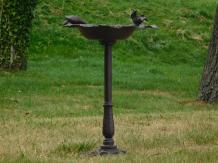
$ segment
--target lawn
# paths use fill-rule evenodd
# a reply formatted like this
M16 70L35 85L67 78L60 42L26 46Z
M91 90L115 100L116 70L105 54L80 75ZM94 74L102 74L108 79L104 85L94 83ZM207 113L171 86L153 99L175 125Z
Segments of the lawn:
M213 22L213 17L217 0L196 0L192 1L172 0L123 1L119 0L86 0L82 1L76 0L45 0L40 2L37 8L30 42L28 71L22 72L10 72L0 71L0 162L101 162L138 162L216 162L218 158L218 104L209 104L197 101L199 85L204 63ZM91 23L126 24L131 23L128 16L132 8L138 9L146 14L149 19L149 23L158 25L160 29L156 31L137 31L129 40L116 43L113 52L113 100L115 119L115 140L118 147L128 151L126 155L107 157L87 157L84 153L97 149L102 143L103 139L101 131L103 108L103 48L96 42L89 41L82 38L77 30L63 28L62 24L64 15L80 15Z

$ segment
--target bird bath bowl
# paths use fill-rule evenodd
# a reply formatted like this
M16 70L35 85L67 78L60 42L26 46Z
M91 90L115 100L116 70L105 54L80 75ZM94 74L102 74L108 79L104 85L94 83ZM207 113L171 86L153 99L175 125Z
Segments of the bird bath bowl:
M79 25L75 25L75 27L79 28L80 31L82 35L88 39L97 40L105 42L114 42L117 40L122 40L126 39L133 33L136 28L136 26L130 25L121 26L119 25L114 26L106 25L97 25L85 24L81 24Z
M131 36L136 29L157 29L157 27L155 26L144 26L126 25L102 25L84 24L72 24L70 25L66 25L66 27L78 28L81 33L85 38L93 40L97 40L103 42L115 42L118 40L124 40Z
M154 26L146 26L140 27L133 25L102 25L82 24L70 24L72 25L67 25L67 27L78 28L81 33L85 38L98 41L102 44L103 44L105 49L104 52L104 104L103 129L102 133L103 133L105 140L104 138L103 144L99 149L95 151L90 153L90 155L104 155L113 154L126 153L125 151L121 150L120 151L114 143L113 137L115 132L114 125L113 115L112 104L112 47L114 43L118 40L124 40L131 36L136 29L149 29L147 28L154 29L158 27Z

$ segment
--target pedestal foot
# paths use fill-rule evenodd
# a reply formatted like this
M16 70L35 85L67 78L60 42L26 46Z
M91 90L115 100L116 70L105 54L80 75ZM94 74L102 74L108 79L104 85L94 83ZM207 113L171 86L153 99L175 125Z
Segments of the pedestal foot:
M126 151L118 149L117 146L104 146L106 145L102 146L101 145L100 149L98 149L95 151L89 153L88 155L91 156L97 156L110 155L125 154L126 152Z

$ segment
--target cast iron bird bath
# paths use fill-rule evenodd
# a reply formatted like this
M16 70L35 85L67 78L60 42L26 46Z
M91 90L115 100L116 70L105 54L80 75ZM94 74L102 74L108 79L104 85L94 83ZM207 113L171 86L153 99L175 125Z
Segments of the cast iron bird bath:
M114 133L114 122L113 118L112 101L112 49L113 43L114 45L117 40L122 40L127 39L136 29L140 29L157 28L154 26L148 26L140 27L133 25L102 25L82 24L70 24L72 25L68 25L68 27L73 27L78 28L81 33L85 38L99 41L104 47L104 104L103 129L102 133L103 133L105 140L104 138L103 144L99 149L95 151L90 153L90 155L102 155L113 154L126 153L125 151L119 150L115 144L113 139Z

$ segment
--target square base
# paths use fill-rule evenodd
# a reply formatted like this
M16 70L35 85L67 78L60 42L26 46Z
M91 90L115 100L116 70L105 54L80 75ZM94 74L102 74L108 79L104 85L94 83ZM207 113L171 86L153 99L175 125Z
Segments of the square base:
M118 149L117 146L101 146L100 149L98 149L95 151L88 153L88 156L96 156L111 155L124 154L128 153L126 151Z

